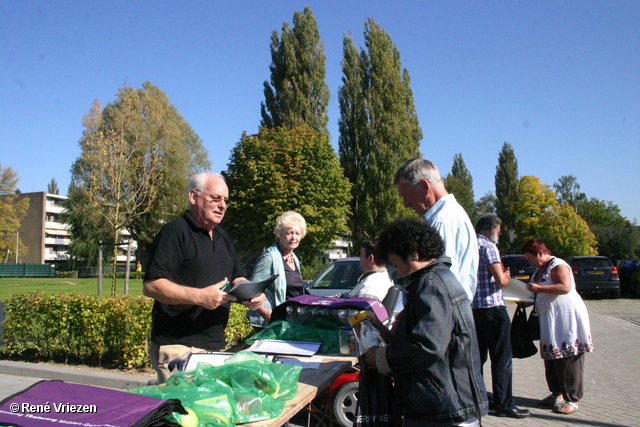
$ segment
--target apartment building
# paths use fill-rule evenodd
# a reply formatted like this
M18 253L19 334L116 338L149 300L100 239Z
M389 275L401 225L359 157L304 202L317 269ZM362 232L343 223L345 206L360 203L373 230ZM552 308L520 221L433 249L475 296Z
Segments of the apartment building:
M20 241L28 248L28 254L19 256L20 263L47 264L53 264L69 259L68 248L70 241L69 226L61 221L61 214L64 210L63 203L68 197L42 192L20 193L16 200L21 200L28 197L30 201L27 213L21 224L19 236ZM119 262L127 261L124 247L118 257ZM129 235L128 231L124 230L121 233L124 241L128 239ZM135 256L130 259L135 263Z

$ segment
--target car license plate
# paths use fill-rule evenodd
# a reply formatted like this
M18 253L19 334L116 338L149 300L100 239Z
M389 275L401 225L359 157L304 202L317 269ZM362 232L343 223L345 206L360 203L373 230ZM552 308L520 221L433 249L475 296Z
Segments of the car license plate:
M527 279L530 277L527 275L516 275L516 279Z
M601 275L605 273L602 271L588 271L588 274L595 275Z

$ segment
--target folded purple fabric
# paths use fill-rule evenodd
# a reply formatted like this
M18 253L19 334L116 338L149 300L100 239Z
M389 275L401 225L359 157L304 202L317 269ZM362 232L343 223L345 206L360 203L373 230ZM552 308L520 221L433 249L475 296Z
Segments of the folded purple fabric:
M186 413L179 400L173 399L166 400L93 386L45 380L37 383L22 391L0 401L0 426L36 427L57 426L110 427L144 427L161 426L180 427L176 423L168 421L164 418L174 412Z

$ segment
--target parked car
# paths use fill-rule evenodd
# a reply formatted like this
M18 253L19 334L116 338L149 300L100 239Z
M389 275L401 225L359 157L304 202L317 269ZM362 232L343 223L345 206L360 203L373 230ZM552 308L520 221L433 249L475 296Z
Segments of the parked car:
M612 298L620 298L620 280L618 270L608 258L603 256L572 256L567 259L573 273L577 291L582 295L597 294L606 294Z
M522 281L528 283L535 271L535 267L530 264L524 255L503 255L502 260L503 266L510 269L511 277Z
M627 291L633 295L640 297L640 258L639 260L634 261L633 265L630 270L629 274L628 287Z
M350 257L337 260L328 265L307 285L305 293L316 296L333 296L348 292L353 289L358 279L362 274L358 257Z

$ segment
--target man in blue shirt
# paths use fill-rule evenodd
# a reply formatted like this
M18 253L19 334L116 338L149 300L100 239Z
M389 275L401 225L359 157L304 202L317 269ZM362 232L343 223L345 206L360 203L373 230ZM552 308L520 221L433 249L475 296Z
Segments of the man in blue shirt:
M394 183L403 201L404 206L412 209L428 224L437 230L445 245L444 255L451 259L451 270L465 290L471 303L475 294L478 263L478 253L477 242L473 226L466 211L456 200L453 194L448 194L438 169L432 162L421 158L415 158L404 163L395 174Z
M486 362L488 353L491 360L491 365L493 396L493 405L495 409L495 415L500 417L525 418L531 414L528 410L516 408L512 394L512 356L510 334L510 319L503 299L502 288L509 285L510 275L508 269L504 271L497 245L501 229L501 221L496 215L486 215L479 218L475 227L477 236L479 251L478 284L472 306L482 365Z

